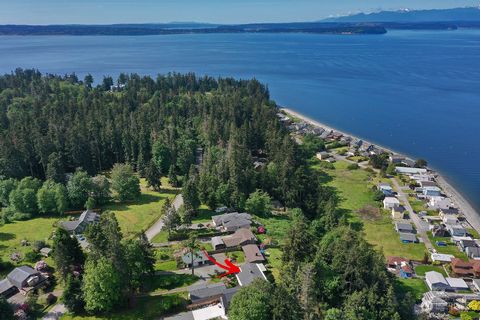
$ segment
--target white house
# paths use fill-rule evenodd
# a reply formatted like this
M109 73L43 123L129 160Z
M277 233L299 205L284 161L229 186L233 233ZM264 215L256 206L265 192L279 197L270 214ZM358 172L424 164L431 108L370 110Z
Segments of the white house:
M439 210L442 209L449 209L452 205L452 201L448 198L440 196L431 196L429 201L428 204L431 208Z
M385 197L383 201L384 207L384 209L392 209L392 208L400 206L400 203L398 199L394 197Z
M445 278L441 273L434 271L430 271L425 273L425 280L427 284L431 291L443 291L449 288L449 285Z
M210 260L208 259L203 251L198 251L193 254L193 263L194 267L201 265L207 264ZM192 261L192 256L190 252L186 253L182 255L182 260L186 267L191 267Z
M320 152L319 151L316 155L316 157L320 160L324 160L330 157L330 154L324 151Z
M427 169L419 168L402 167L398 167L398 165L395 169L396 172L400 174L413 175L427 174Z
M453 278L450 277L446 278L446 280L449 285L452 289L457 291L462 290L469 290L469 288L466 282L461 278Z

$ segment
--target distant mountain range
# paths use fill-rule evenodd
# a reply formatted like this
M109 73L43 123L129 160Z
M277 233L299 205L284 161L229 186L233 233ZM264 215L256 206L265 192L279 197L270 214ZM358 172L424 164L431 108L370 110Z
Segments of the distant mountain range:
M395 11L383 11L371 13L361 13L352 15L330 18L322 20L321 22L363 23L380 23L384 22L405 23L432 22L456 22L460 21L467 22L480 22L480 7L466 7L464 8L442 9L420 10L409 10L407 9Z

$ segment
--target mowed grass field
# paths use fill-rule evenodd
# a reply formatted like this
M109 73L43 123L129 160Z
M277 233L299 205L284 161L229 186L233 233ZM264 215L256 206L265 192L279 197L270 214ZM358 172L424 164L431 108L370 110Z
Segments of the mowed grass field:
M426 249L424 245L420 243L416 244L403 244L399 239L399 235L394 229L393 222L389 215L385 213L379 218L374 220L370 219L363 219L358 215L358 210L366 205L370 205L378 207L381 203L373 201L373 193L372 188L379 179L372 174L362 169L352 170L347 169L349 163L344 161L339 161L334 164L335 170L325 169L320 169L326 173L324 179L326 184L336 189L341 200L340 208L344 213L349 215L349 220L354 227L361 228L365 235L366 240L379 250L383 252L385 256L401 256L409 259L420 260L424 257ZM320 168L317 164L313 168Z
M122 232L125 237L129 237L147 229L161 216L161 209L167 198L168 198L172 201L178 191L167 184L165 179L162 179L162 188L160 192L155 191L147 188L145 179L141 179L141 195L138 200L127 203L112 203L107 205L102 208L105 211L113 211L118 220Z

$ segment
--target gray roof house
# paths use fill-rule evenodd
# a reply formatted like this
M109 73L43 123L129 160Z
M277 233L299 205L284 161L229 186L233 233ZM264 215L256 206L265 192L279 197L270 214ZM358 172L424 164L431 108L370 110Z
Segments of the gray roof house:
M240 286L246 286L253 282L254 280L258 278L260 279L267 280L267 279L264 273L266 270L263 264L247 263L240 267L241 271L241 272L236 274L236 277Z
M194 267L196 267L200 265L204 265L209 263L210 260L208 258L203 251L198 251L194 253L193 254L193 263ZM186 253L182 255L182 261L186 266L190 268L192 263L192 256L191 252L186 252Z
M400 233L414 233L414 229L412 225L409 223L396 222L395 225L395 230Z
M465 252L469 258L476 259L476 258L480 258L480 248L478 247L466 247Z
M467 236L467 232L465 228L458 224L447 224L446 227L448 231L452 237L463 237Z
M74 234L80 234L84 232L85 231L89 224L94 223L99 221L100 217L96 212L89 210L85 210L80 216L78 220L70 221L64 221L60 222L60 227L67 231L68 232Z
M441 273L434 271L430 271L425 273L425 280L427 284L431 291L443 291L447 289L449 289L449 285L445 278Z
M417 238L416 238L415 234L409 233L399 233L400 240L405 243L415 243L417 242Z
M217 297L220 297L227 289L224 283L204 283L197 285L191 286L189 289L189 297L192 303L197 303Z
M4 280L0 281L0 295L7 296L17 292L17 290L22 290L29 287L34 287L41 283L45 278L41 274L41 273L29 266L20 266L11 271Z
M214 250L218 250L226 248L226 246L224 242L220 236L216 236L211 238L211 243Z
M228 248L247 245L248 244L254 244L257 242L257 238L255 236L249 228L241 228L237 230L232 234L227 236L223 236L222 240L226 247Z
M250 214L246 213L241 213L235 212L233 213L229 213L220 215L212 216L212 220L214 225L226 231L235 231L241 228L250 228L252 218Z

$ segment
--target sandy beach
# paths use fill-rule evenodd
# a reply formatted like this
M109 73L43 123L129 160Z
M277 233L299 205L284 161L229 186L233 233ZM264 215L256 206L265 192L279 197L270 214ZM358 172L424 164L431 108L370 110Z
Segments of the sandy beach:
M480 232L480 216L470 203L441 175L441 173L435 170L436 176L436 182L443 191L455 204L460 211L465 217L471 226L478 232ZM327 125L286 107L281 107L281 110L314 126L321 127L327 130L332 130L351 137L354 138L363 140L364 142L374 144L387 151L394 154L403 155L390 149L375 143L373 143L344 131L342 131Z

